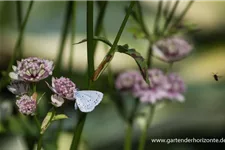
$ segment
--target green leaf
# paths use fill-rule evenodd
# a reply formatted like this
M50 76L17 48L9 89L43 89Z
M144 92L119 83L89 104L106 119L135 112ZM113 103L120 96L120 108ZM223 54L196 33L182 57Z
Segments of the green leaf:
M65 119L69 118L64 114L55 115L55 111L53 110L52 112L48 112L42 123L41 128L40 134L43 134L49 126L51 123L52 122L58 120Z
M110 41L103 37L99 37L95 36L94 37L93 39L99 41L100 41L106 44L111 47L112 45L112 43ZM88 39L84 39L79 42L77 43L74 43L74 46L76 44L80 44L88 41L86 40Z
M51 121L54 116L54 112L48 112L42 123L41 128L40 134L43 134L50 124Z
M58 114L60 115L55 115L52 120L53 121L64 119L67 119L69 117L64 114Z
M148 74L147 72L148 68L145 60L141 55L141 54L134 49L129 49L129 46L126 44L122 46L120 45L118 45L117 50L118 48L118 52L124 53L132 57L136 62L139 68L144 80L146 81L146 83L150 84Z

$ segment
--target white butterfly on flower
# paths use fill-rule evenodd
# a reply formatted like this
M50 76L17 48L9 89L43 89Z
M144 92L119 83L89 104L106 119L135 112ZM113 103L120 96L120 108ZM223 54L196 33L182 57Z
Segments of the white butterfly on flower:
M79 91L75 90L74 93L74 97L76 100L75 104L74 105L76 111L77 107L81 110L79 111L85 112L89 112L93 111L96 106L100 103L103 97L103 93L99 92L100 91L89 90L85 90Z

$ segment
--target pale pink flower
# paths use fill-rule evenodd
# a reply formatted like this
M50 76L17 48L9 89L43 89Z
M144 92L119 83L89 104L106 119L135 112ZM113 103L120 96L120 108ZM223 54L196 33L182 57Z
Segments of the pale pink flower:
M141 77L139 72L137 71L130 71L122 73L117 77L115 85L117 89L122 90L128 90L132 89L134 85L138 82L142 80L142 77Z
M160 59L161 60L170 63L181 60L182 59L189 55L193 48L187 41L181 38L175 37L168 37L170 38L163 39L158 41L154 44L152 48L153 48L153 56Z
M52 81L52 86L51 86L46 82L49 88L55 93L59 96L63 98L65 98L69 100L74 100L73 94L74 96L74 92L76 89L76 85L68 78L62 77L58 78L54 78L53 76Z
M167 77L169 84L169 85L166 91L167 93L167 94L166 98L172 100L176 100L182 102L186 99L184 98L183 94L185 91L185 85L183 81L177 74L173 73L172 73L167 76Z
M35 57L30 57L28 58L20 60L22 61L17 61L17 66L12 66L13 70L13 72L10 72L9 75L13 80L20 80L32 82L37 82L48 77L50 75L52 75L52 72L54 68L53 63L53 61L49 61L49 60L42 59Z
M36 102L36 100L31 97L28 96L28 95L25 95L21 96L16 102L17 107L18 105L19 110L22 114L29 115L33 115L35 113L37 105Z

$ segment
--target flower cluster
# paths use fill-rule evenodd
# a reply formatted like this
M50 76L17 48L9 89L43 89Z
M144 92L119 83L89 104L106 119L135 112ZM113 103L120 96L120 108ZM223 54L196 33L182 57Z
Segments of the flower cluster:
M20 60L22 61L17 61L17 66L14 66L12 67L14 72L12 72L9 74L12 79L16 80L20 80L32 82L37 82L48 77L50 75L51 75L54 68L53 66L53 62L48 60L42 59L40 59L36 57L30 57L28 58Z
M37 105L36 98L32 97L29 96L30 83L37 82L48 77L48 76L52 74L53 68L54 70L53 62L48 60L42 59L35 57L30 57L28 58L20 60L22 61L17 61L17 66L13 66L13 72L10 72L9 75L11 77L12 81L8 88L9 91L16 95L17 99L16 104L18 106L19 110L22 114L28 115L32 115L35 113Z
M52 104L57 107L59 107L64 103L64 99L63 98L70 100L74 100L74 91L76 91L76 85L68 78L62 77L58 78L54 78L53 76L52 81L52 86L51 86L46 82L48 86L55 94L56 95L52 95L51 100L52 100Z
M152 69L148 70L149 79L152 85L148 85L142 78L140 73L132 71L133 72L126 72L119 75L116 81L116 88L119 90L130 92L135 97L139 98L141 102L154 104L155 103L164 99L167 99L179 101L184 101L184 97L183 94L185 91L185 87L184 83L181 78L177 75L173 73L168 75L165 75L161 70L157 69Z
M36 100L32 97L27 96L29 95L24 95L20 97L21 98L16 101L16 105L18 106L19 110L22 114L29 115L33 115L36 110L37 105Z
M184 58L190 53L193 48L187 41L181 38L175 37L171 37L169 38L163 39L158 41L154 44L152 48L153 50L153 55L163 61L171 63L177 61L178 61Z

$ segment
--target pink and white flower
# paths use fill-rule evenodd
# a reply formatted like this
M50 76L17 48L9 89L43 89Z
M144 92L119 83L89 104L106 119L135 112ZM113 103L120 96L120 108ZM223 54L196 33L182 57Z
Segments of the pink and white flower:
M10 72L9 75L13 80L19 80L31 82L37 82L48 77L50 75L52 75L52 72L54 68L53 63L53 61L49 61L49 60L42 59L35 57L30 57L28 58L20 60L22 61L17 61L17 66L12 66L13 70L13 72Z
M62 77L58 78L54 78L53 76L52 81L52 86L51 86L46 82L49 88L55 93L59 96L66 99L70 100L74 100L73 94L74 96L74 92L76 89L76 85L68 78Z
M18 105L19 110L22 114L29 115L33 115L35 112L37 107L36 100L32 97L27 96L29 95L25 95L21 96L16 102L17 107Z
M181 102L185 100L184 99L183 93L185 92L185 86L183 80L177 75L173 73L168 75L165 75L161 70L157 69L149 69L148 72L149 79L151 83L151 86L146 83L139 72L126 72L119 75L116 81L116 87L118 90L130 92L134 97L139 98L140 102L154 104L162 100L167 100L165 99L173 100Z
M172 73L167 76L167 77L169 84L169 86L166 91L167 93L167 97L165 98L172 100L176 100L182 102L186 99L184 98L183 93L184 93L186 89L185 90L185 85L183 81L177 74L173 73Z
M181 60L182 59L189 55L193 48L187 41L181 38L175 37L171 37L169 38L163 39L158 41L154 44L152 48L153 50L153 56L160 59L161 60L170 63Z

